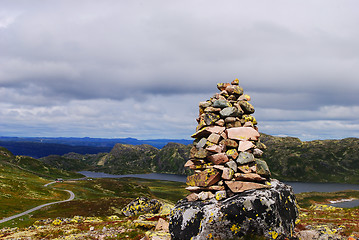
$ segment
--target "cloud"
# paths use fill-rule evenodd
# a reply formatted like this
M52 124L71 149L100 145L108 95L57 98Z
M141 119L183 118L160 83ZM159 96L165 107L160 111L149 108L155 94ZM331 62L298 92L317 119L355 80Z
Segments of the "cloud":
M114 129L125 136L165 136L169 135L186 137L197 113L197 101L209 99L216 90L216 82L228 82L238 77L246 92L252 96L258 121L269 124L275 121L287 122L286 130L299 136L300 132L292 122L325 121L345 121L348 126L356 126L359 101L357 90L359 86L359 37L357 9L359 2L350 0L338 1L326 0L311 2L281 0L276 2L260 1L253 2L243 1L184 1L178 2L156 1L65 1L40 2L34 1L5 1L0 12L0 99L6 115L11 121L4 120L0 122L15 129L17 125L25 127L24 134L62 135L67 132L82 135L110 136ZM111 113L97 112L98 119L87 115L95 108L107 109ZM30 118L26 124L14 115ZM134 125L133 119L146 119ZM77 127L71 120L71 116L78 122ZM39 126L38 130L31 130L31 126ZM117 112L110 110L118 105ZM318 135L324 130L317 128ZM195 112L186 113L184 109ZM90 117L92 124L86 122ZM172 109L179 109L178 113Z

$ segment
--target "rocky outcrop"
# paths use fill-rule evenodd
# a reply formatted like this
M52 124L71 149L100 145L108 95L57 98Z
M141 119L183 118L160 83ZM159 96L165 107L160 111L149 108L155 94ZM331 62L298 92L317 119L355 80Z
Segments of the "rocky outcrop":
M269 189L252 190L237 194L227 199L219 201L215 199L204 201L189 201L185 199L177 203L170 215L170 231L172 239L176 239L180 240L187 239L199 240L204 239L232 239L246 235L252 234L257 235L262 235L269 239L282 239L293 236L295 221L298 215L295 198L291 187L276 180L271 180L272 187Z

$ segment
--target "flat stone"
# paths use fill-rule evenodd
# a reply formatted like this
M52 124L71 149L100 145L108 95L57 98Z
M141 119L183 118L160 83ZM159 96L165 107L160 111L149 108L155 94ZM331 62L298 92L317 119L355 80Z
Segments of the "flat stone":
M207 192L203 191L199 193L198 196L199 200L203 201L205 200L214 198L215 196L214 194L208 191Z
M249 95L245 94L241 95L238 99L240 101L244 100L245 101L250 101L251 99L251 97Z
M206 125L211 125L213 124L220 119L220 116L218 114L212 113L205 113L204 117L204 121Z
M194 165L194 162L192 160L188 160L185 164L184 167L190 167Z
M231 107L232 107L232 104L226 100L217 100L213 103L212 107L224 109L222 108Z
M253 149L253 155L258 158L262 157L263 153L263 151L257 148Z
M208 160L212 162L212 163L217 165L219 164L223 164L229 161L229 160L226 154L224 153L217 153L219 154L214 154L207 157Z
M229 139L240 140L252 140L257 141L260 136L260 134L254 128L246 127L236 127L234 128L226 129L226 132Z
M204 110L205 113L212 112L210 113L219 112L221 111L221 108L208 107L204 109Z
M255 146L251 141L243 140L244 141L239 141L238 150L238 151L243 152L255 147Z
M208 169L201 171L201 172L187 177L186 185L193 186L206 187L212 185L213 185L219 181L220 179L221 174L217 171L213 169Z
M193 193L190 194L186 197L187 201L191 202L192 201L197 201L198 199L198 194L193 192Z
M235 193L243 192L247 190L257 189L268 188L269 188L269 186L262 184L252 182L234 181L225 181L225 183L232 192Z
M196 186L188 186L190 187L186 187L185 189L191 192L198 192L202 189L200 187Z
M241 108L244 112L246 114L253 114L255 111L254 107L247 101L239 101L239 103L241 107Z
M207 142L207 138L201 138L196 144L196 148L201 149L199 148L204 148Z
M212 104L212 102L210 101L204 101L199 103L199 107L204 108L210 107Z
M237 121L237 118L235 117L227 117L224 119L225 123L228 123Z
M234 160L237 159L238 155L239 155L236 149L230 149L226 151L226 155L230 158Z
M224 132L220 134L223 139L228 139L227 134Z
M218 153L222 152L222 147L218 145L212 145L207 147L206 146L206 150L210 152L213 152Z
M225 129L225 127L217 126L207 126L209 127L204 127L200 130L195 133L190 137L194 138L207 137L212 133L216 133L221 134Z
M214 123L219 126L224 126L225 125L225 121L222 119L220 119Z
M230 168L235 172L237 172L238 168L237 163L235 161L231 160L229 162L225 163L225 167L226 166Z
M209 141L215 144L219 144L218 143L221 137L220 135L216 133L212 133L208 138L208 142Z
M223 142L224 145L230 148L237 148L238 146L238 145L237 141L230 139L225 139Z
M267 179L262 177L258 174L254 173L235 173L234 176L235 180L253 181L264 181Z
M256 165L256 172L260 175L266 177L270 177L271 175L270 171L267 164L264 160L259 159L255 159Z
M246 164L252 162L256 161L255 160L254 155L248 152L240 152L237 159L236 160L237 163L243 165L241 164Z
M217 86L218 90L222 91L226 89L226 87L230 85L230 83L217 83Z
M250 164L246 164L244 165L238 166L238 170L244 173L251 173L252 171L250 166L248 165Z
M232 179L234 175L234 171L232 169L228 168L224 168L222 173L221 178L224 180L230 180Z
M213 165L213 168L223 171L225 168L225 166L223 165Z
M239 117L240 115L240 114L237 108L235 107L226 107L224 108L219 112L222 117L222 118L233 117Z

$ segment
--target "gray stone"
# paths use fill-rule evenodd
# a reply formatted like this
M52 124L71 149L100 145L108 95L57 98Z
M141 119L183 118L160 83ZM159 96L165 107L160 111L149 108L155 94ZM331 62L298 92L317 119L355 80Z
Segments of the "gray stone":
M206 138L201 138L199 142L198 140L198 144L197 142L196 146L199 150L200 148L204 148L205 144L206 146L207 140Z
M237 108L235 107L227 107L225 108L224 108L219 112L222 117L224 118L231 117L236 117L240 116L240 114Z
M277 180L271 180L272 187L267 189L250 190L219 201L215 199L207 201L199 201L189 202L185 199L178 202L171 212L169 231L173 240L181 240L186 239L199 240L212 238L213 239L236 239L243 236L253 234L263 236L268 239L278 239L291 238L294 231L295 221L298 216L298 212L294 195L291 187L282 183Z
M237 163L240 164L244 164L252 162L256 161L255 160L254 155L248 152L240 152L237 159L236 160Z
M230 161L226 163L225 162L225 166L229 167L230 168L235 172L237 172L237 167L238 169L237 163L234 161L232 160Z
M256 170L258 174L264 177L270 177L271 175L269 168L267 164L264 160L259 159L255 159L256 165Z
M216 100L212 105L212 107L217 108L221 108L232 107L231 103L226 100Z

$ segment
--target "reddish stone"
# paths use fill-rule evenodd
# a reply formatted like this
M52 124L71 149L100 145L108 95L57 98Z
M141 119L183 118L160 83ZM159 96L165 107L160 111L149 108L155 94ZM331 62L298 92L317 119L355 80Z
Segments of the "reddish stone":
M194 186L205 187L212 185L213 185L219 181L221 176L221 174L217 171L213 169L207 169L205 170L200 172L193 175L187 177L187 181L186 184L190 186Z
M232 192L236 193L243 192L247 190L258 189L265 188L269 188L269 186L262 184L251 182L233 181L227 181L225 182L228 187Z
M224 168L222 173L221 178L225 180L230 180L232 179L234 175L234 171L232 169L228 168Z
M218 83L217 86L217 88L221 91L225 90L228 85L229 87L230 83Z
M239 180L252 181L265 181L266 179L255 173L236 173L234 176L235 180Z
M192 160L188 160L185 164L184 167L190 167L194 165L194 162Z
M238 170L239 170L244 173L251 173L252 171L250 166L248 165L250 164L248 164L244 165L238 166Z
M234 140L230 139L225 139L223 142L224 145L231 148L236 148L238 147L238 143Z
M225 129L225 127L217 126L207 126L209 127L205 127L195 133L190 137L194 138L207 137L212 133L214 133L221 134Z
M224 126L225 124L224 120L222 119L219 120L214 123L219 126ZM223 134L223 133L222 132L222 134Z
M197 201L198 199L198 194L197 194L193 192L194 193L192 193L185 198L190 202L193 201Z
M238 153L236 149L228 149L230 150L226 151L226 155L231 158L235 160L236 158L237 160L238 154Z
M206 150L210 152L213 152L218 153L222 152L222 147L218 145L214 145L206 147Z
M259 140L257 139L261 136L260 135L254 128L248 127L233 127L235 128L230 128L226 130L227 135L229 139L242 140Z
M240 141L238 147L238 151L243 152L248 150L256 146L252 143L252 142L244 140L245 141Z
M229 160L226 154L224 153L220 153L212 155L211 155L206 158L214 164L223 164L229 161Z

